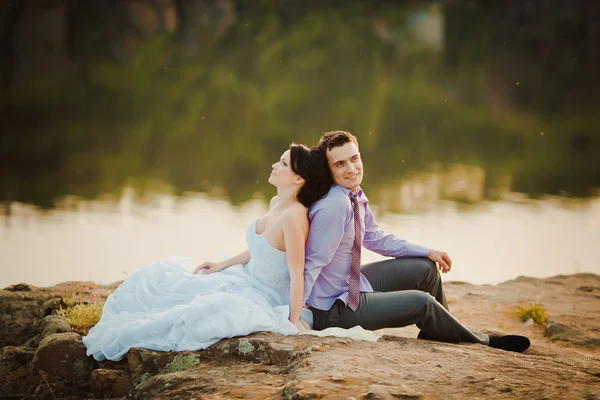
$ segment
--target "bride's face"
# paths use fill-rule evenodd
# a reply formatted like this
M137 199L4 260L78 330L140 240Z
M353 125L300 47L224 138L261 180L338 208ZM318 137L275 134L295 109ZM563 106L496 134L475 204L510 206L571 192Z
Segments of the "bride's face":
M277 187L284 187L297 186L303 183L303 179L293 171L291 167L291 162L290 151L289 149L281 156L280 160L272 165L272 171L269 177L268 182Z

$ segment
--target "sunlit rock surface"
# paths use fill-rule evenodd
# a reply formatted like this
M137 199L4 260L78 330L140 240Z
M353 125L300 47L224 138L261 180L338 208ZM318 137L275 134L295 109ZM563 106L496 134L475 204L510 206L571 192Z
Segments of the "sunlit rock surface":
M462 282L445 283L451 311L468 326L490 332L523 334L531 338L533 346L523 354L510 353L475 344L451 344L414 339L417 331L414 327L381 330L384 336L376 342L361 342L343 338L309 336L286 337L268 333L262 333L222 340L205 351L168 353L133 348L121 362L97 362L86 356L79 334L65 331L65 320L52 314L38 321L39 306L50 298L70 301L75 289L82 302L105 298L115 287L72 282L48 288L35 288L23 284L0 292L4 304L11 304L11 310L35 309L29 315L30 329L22 318L13 335L4 334L3 341L29 346L4 346L0 353L0 387L7 398L39 399L56 397L111 398L127 396L134 399L253 398L296 399L346 397L377 399L456 399L480 397L487 398L599 398L600 386L600 277L592 274L578 274L541 279L522 277L496 285L474 285ZM537 302L545 307L550 320L543 326L523 322L514 314L518 306Z

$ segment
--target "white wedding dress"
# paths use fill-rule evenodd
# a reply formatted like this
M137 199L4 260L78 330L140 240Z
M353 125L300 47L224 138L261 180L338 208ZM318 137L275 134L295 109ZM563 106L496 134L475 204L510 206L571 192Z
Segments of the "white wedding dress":
M117 288L105 303L101 319L83 339L88 355L92 355L97 360L120 360L133 347L164 351L198 350L207 348L223 338L246 335L258 331L268 331L291 336L299 331L289 320L289 292L290 282L286 253L273 248L264 237L256 234L256 220L249 226L246 237L251 259L246 265L236 265L212 274L193 274L195 267L190 258L178 257L169 257L139 269Z

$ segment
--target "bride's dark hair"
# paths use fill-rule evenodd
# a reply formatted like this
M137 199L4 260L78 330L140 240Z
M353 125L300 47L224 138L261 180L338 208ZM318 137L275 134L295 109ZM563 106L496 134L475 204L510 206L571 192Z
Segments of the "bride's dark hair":
M315 147L310 149L304 145L293 143L290 146L290 153L291 167L294 172L305 180L304 184L297 194L297 198L305 207L309 207L318 200L325 196L333 183L326 156L321 150Z

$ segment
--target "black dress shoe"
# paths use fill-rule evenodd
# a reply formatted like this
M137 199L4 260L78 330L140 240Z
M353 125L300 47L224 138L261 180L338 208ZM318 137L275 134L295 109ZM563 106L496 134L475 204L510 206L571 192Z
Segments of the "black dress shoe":
M530 341L527 337L518 335L489 335L490 342L489 347L501 349L506 351L519 352L523 352L530 347Z

